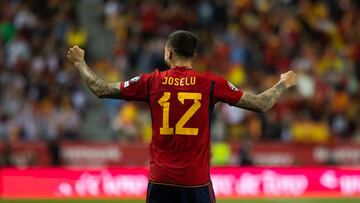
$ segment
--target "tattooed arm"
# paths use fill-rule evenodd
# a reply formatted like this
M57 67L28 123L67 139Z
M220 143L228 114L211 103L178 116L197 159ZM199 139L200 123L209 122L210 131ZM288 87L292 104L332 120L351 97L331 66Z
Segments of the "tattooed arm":
M273 87L265 91L258 95L253 95L245 92L239 101L236 105L238 107L253 111L259 112L263 112L267 111L278 101L281 96L285 91L287 89L296 84L297 80L296 75L294 72L290 71L286 73L281 75L281 77L280 81L273 86Z
M89 68L84 60L84 50L80 49L78 46L74 46L74 47L69 49L67 56L70 62L71 62L76 66L80 73L83 79L86 83L89 88L97 97L102 98L118 98L120 94L119 83L110 83L105 81L100 78Z
M78 69L83 79L86 83L89 88L97 97L102 98L118 98L120 94L119 83L110 83L105 81L100 78L89 68L85 62L84 60L83 62L75 63L74 64Z

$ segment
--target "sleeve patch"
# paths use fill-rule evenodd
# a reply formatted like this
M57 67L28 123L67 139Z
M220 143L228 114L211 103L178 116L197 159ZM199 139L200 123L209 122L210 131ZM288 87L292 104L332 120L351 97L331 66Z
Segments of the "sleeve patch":
M136 83L135 82L139 81L140 77L141 76L137 76L133 78L129 81L132 83Z
M228 81L228 84L230 88L234 91L238 91L238 90L233 84Z
M130 85L139 81L140 80L140 76L137 76L131 79L132 80L126 81L124 83L124 88L128 87Z

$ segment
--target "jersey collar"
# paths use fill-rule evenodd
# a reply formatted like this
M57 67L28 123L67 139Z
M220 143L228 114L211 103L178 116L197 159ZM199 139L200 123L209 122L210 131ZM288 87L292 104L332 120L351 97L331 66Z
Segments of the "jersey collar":
M193 69L191 67L187 66L175 66L172 68L181 69Z

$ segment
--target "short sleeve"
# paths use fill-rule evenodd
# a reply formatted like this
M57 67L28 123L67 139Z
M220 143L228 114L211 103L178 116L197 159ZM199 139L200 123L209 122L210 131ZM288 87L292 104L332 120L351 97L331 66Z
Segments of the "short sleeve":
M151 74L142 74L140 75L135 77L130 80L124 82L120 82L120 98L129 101L147 101L148 93L148 84L151 77Z
M219 77L216 77L214 82L215 82L214 86L213 95L214 101L215 103L220 101L226 103L230 105L234 105L239 101L243 94L243 91L239 90L232 84L223 78Z

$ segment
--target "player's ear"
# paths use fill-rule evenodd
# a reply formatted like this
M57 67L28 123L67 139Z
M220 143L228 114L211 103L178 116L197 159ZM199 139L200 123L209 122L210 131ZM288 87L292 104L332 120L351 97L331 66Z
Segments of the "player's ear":
M194 53L192 58L194 59L196 57L196 53Z
M167 48L169 49L168 52L168 57L170 60L173 59L174 55L174 52L172 48Z

